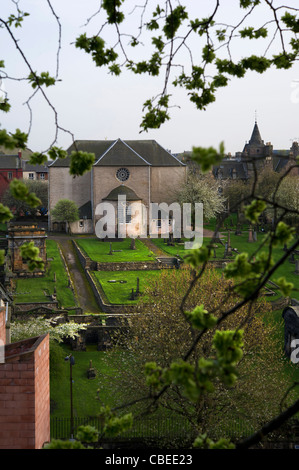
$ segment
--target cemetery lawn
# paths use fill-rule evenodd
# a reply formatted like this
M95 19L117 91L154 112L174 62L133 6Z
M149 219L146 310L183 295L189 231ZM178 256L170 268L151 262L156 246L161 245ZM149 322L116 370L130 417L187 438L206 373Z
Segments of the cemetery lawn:
M138 239L135 240L136 249L134 250L130 249L131 239L127 238L122 241L115 241L111 242L112 251L115 250L111 256L110 251L110 242L104 242L98 238L93 238L89 239L77 239L76 242L81 249L85 252L88 257L97 262L116 262L153 261L155 258L154 254Z
M45 276L38 278L16 279L15 300L16 303L27 302L45 302L50 300L50 295L54 294L54 287L56 287L56 293L59 304L64 307L72 307L76 305L75 299L71 289L68 286L68 277L57 243L53 240L46 240L48 264ZM56 284L54 281L54 273L56 273Z
M246 230L242 235L238 236L233 233L230 234L231 246L240 252L247 252L249 256L254 255L265 235L259 232L257 242L248 242L248 233ZM287 260L279 267L271 279L274 283L276 279L284 276L288 282L292 282L294 285L294 289L291 296L299 300L299 276L294 274L295 268L295 264L292 264ZM184 247L183 238L181 243L174 243L174 246L169 246L164 241L164 239L150 239L153 243L166 253L175 256L179 256L182 260L188 251ZM284 254L283 247L280 245L273 248L272 253L274 261L276 261ZM216 259L223 259L225 250L225 247L218 243L216 251ZM222 231L220 237L224 245L227 240L227 232ZM204 245L208 245L211 239L206 237L202 240ZM276 296L271 297L271 301L282 296L278 293ZM260 251L267 251L267 247L266 247ZM295 255L295 259L299 259L299 255ZM211 260L215 259L212 252ZM232 256L235 257L236 253Z
M99 401L97 391L99 390L100 396L103 396L103 390L105 387L105 376L117 371L118 353L109 352L109 364L104 359L105 355L105 351L97 351L94 345L87 346L87 351L73 351L66 345L61 345L62 353L60 363L55 365L54 372L51 368L50 382L51 417L64 417L66 418L70 416L70 366L69 361L64 361L64 357L71 353L73 354L75 360L75 364L72 368L73 387L73 400L74 416L80 417L97 416L103 403ZM87 372L88 368L92 359L92 365L96 370L96 377L93 379L87 379ZM108 394L105 397L105 405L113 405L113 397Z
M109 303L118 304L123 304L132 305L136 304L137 300L130 300L130 295L133 288L136 292L137 282L137 278L139 278L139 287L141 294L142 294L149 279L157 279L161 272L160 270L146 271L137 270L135 271L95 271L92 272L93 277L103 290ZM115 282L108 282L110 281L117 281ZM119 281L126 281L123 283Z

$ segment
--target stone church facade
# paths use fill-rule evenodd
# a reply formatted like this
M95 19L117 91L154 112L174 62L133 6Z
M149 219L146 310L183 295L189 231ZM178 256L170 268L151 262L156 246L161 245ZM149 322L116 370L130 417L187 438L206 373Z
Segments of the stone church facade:
M187 166L155 141L151 140L125 140L118 139L114 141L88 141L84 140L75 142L68 150L69 155L74 149L95 153L95 162L91 170L83 175L75 178L69 174L70 157L63 159L58 159L49 165L49 213L60 199L69 199L75 202L79 209L80 220L72 224L71 229L73 233L94 233L97 221L100 217L95 214L98 205L107 202L115 206L119 196L126 199L128 205L141 202L148 213L151 203L163 203L170 204L176 201L176 193L187 178ZM59 224L52 221L49 214L49 230L60 230Z

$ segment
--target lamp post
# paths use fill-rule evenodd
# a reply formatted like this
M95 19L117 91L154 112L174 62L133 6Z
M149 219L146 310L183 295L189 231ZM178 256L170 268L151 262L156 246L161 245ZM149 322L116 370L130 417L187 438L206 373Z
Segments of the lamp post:
M70 355L65 357L65 361L68 361L69 359L70 365L70 403L71 421L71 440L75 439L74 438L74 429L73 410L73 400L72 385L73 381L72 376L72 367L75 363L74 357L73 357L71 353Z

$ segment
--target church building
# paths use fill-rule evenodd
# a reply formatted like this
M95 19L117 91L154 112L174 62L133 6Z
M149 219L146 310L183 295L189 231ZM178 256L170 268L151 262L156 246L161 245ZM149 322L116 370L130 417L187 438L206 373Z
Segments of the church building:
M75 177L69 174L70 157L55 160L48 168L49 190L49 230L55 231L64 229L60 224L51 219L51 211L60 199L69 199L75 202L79 209L79 221L71 224L72 233L95 233L96 224L100 217L97 213L97 208L99 204L107 203L116 208L118 199L125 200L125 222L129 224L132 220L128 208L134 203L139 203L145 208L145 212L149 212L149 208L152 203L159 204L163 202L169 205L176 201L176 194L186 179L187 173L187 166L155 141L151 140L125 140L118 139L114 141L102 140L79 140L72 144L68 150L69 156L73 150L83 151L95 154L95 161L91 170L81 176ZM122 216L115 209L117 219ZM140 221L144 214L139 214ZM161 221L156 220L157 227Z
M239 179L240 180L246 181L254 176L255 172L259 172L266 166L278 172L295 163L295 159L299 153L298 142L293 142L292 147L288 150L273 149L271 142L264 142L261 135L256 119L254 125L250 139L244 145L243 151L239 152L236 152L235 156L229 154L222 160L220 164L213 167L213 173L215 178L219 180Z

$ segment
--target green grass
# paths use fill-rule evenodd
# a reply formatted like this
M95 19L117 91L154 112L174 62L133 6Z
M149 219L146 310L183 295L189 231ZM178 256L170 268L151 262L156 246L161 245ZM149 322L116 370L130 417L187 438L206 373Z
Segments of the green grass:
M130 249L131 239L129 238L119 241L111 242L112 246L112 250L116 251L110 254L110 242L104 242L96 237L91 239L80 239L76 240L78 245L93 261L100 262L111 262L144 261L150 261L155 259L154 255L140 240L136 239L136 250Z
M91 346L87 352L77 351L72 351L67 345L61 346L63 354L60 359L60 364L56 364L55 371L59 370L59 374L51 373L50 380L51 417L66 417L70 416L70 365L69 361L64 361L64 356L66 356L71 352L75 359L75 364L72 368L73 387L73 400L74 416L80 417L95 416L99 413L100 407L104 404L97 399L97 390L99 390L99 397L103 396L102 392L105 385L104 377L112 373L114 369L117 374L117 365L118 353L109 352L109 366L104 359L106 352L94 350ZM92 360L92 367L96 368L97 374L94 379L87 379L87 371L89 368L90 360ZM105 405L113 405L113 397L105 394Z
M101 286L109 302L115 304L136 304L137 300L130 300L130 295L132 291L132 287L136 292L137 278L139 278L139 287L141 294L142 294L148 279L153 278L157 278L160 274L160 270L152 271L139 271L105 272L97 271L92 273L94 278ZM108 282L112 280L118 281L119 282ZM124 283L120 283L119 281L127 281Z
M261 233L258 234L257 242L248 242L248 232L246 231L238 236L233 233L230 234L231 246L240 252L247 252L249 256L254 255L265 235ZM292 297L299 299L299 276L294 274L295 269L295 265L291 263L287 260L279 267L270 280L274 281L280 277L284 276L288 282L292 282L295 288L292 293ZM166 253L174 256L178 256L183 259L186 254L189 250L185 250L183 243L175 243L174 246L169 246L164 241L164 239L152 239L153 243ZM280 245L273 248L272 254L275 262L284 254L283 247ZM225 250L225 247L218 243L216 251L216 259L223 259ZM228 235L226 231L222 231L223 236L221 239L225 245ZM203 244L206 245L210 242L210 238L203 238ZM274 300L282 295L278 294L270 298ZM267 246L262 250L263 251L267 251ZM295 256L295 259L299 259L299 256ZM233 256L237 256L235 252ZM213 254L211 260L214 259Z
M63 261L60 254L57 243L53 240L47 240L47 258L53 260L48 262L49 265L46 272L45 276L38 278L17 279L16 282L15 303L26 302L44 302L49 300L51 295L54 293L54 287L56 287L56 291L57 299L62 307L73 307L76 303L72 292L68 285L68 278ZM56 284L54 281L54 273L56 273Z

